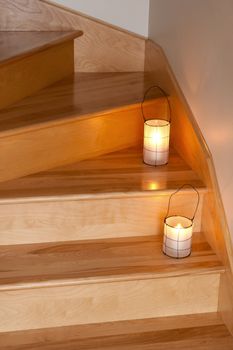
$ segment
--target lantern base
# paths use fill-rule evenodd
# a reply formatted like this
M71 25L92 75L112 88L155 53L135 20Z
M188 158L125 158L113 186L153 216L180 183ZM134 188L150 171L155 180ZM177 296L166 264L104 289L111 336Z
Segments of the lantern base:
M148 165L153 166L157 166L164 165L168 164L169 157L169 153L168 151L155 153L145 149L144 147L143 154L143 162Z
M170 255L163 250L162 249L163 254L171 258L179 260L180 259L184 259L190 257L190 256L192 252L191 250L190 253L187 255L179 257Z
M143 159L143 164L144 164L148 166L155 167L159 167L168 165L169 162L167 161L166 163L160 164L152 164L146 163Z

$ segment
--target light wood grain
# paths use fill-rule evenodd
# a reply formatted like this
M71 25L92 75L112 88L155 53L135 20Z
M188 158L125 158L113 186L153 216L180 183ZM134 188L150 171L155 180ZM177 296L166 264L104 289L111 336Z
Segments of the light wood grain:
M204 241L201 233L195 233L193 238L192 247L192 255L187 259L172 259L166 256L162 252L162 244L163 236L123 238L118 238L106 240L94 240L79 242L67 242L11 246L0 246L0 263L4 270L0 274L0 285L20 283L22 285L29 282L39 286L41 281L46 281L52 285L52 281L77 280L81 283L107 281L111 278L113 280L139 280L143 279L198 274L214 271L224 271L224 268L206 241Z
M222 279L221 284L229 281L229 289L233 279L233 249L228 226L227 224L216 176L212 157L204 139L200 129L180 89L169 64L164 54L160 48L152 42L148 40L147 44L145 66L145 70L149 72L161 85L169 94L174 116L173 120L172 139L172 143L176 149L193 169L194 169L206 185L208 190L204 200L202 222L202 229L205 234L207 239L229 270L228 279ZM220 311L222 310L223 316L230 330L232 330L233 321L233 315L232 311L233 305L233 299L228 297L226 293L221 293L220 298L225 295L222 301L220 299ZM228 286L221 286L221 289L226 290Z
M129 148L79 162L20 178L0 184L0 204L8 202L13 203L20 201L37 201L39 196L40 199L49 200L56 198L62 200L64 196L70 196L71 199L75 197L81 199L94 199L119 196L124 197L128 195L143 196L152 196L159 191L173 191L187 182L205 192L205 186L194 171L189 167L173 148L170 148L169 165L154 167L143 164L143 151L142 146ZM196 204L196 195L194 192L193 197L193 203L190 203L190 217ZM176 195L179 203L179 194ZM177 204L174 198L174 207Z
M210 156L208 160L209 172L210 177L209 179L208 186L210 190L208 195L206 194L204 198L203 215L202 227L204 231L205 235L212 246L218 254L218 255L224 263L227 269L225 276L221 278L220 282L219 303L219 310L223 319L231 333L233 336L233 245L226 218L219 188L212 157ZM211 228L213 228L213 232L209 233Z
M75 162L142 143L143 123L140 107L140 103L144 89L150 82L140 73L111 73L109 74L78 74L47 88L33 96L26 99L10 108L3 110L0 114L0 181L4 181L58 166ZM164 99L159 98L153 102L158 110L167 110Z
M100 115L104 115L117 110L124 111L129 109L140 108L145 89L153 83L153 81L150 76L139 72L134 73L76 73L51 86L40 91L36 94L0 112L0 127L1 135L4 136L22 132L26 127L29 132L36 125L42 127L47 123L46 126L52 126L60 121L63 125L66 121L74 121L77 117L85 119ZM167 112L167 106L166 101L162 98L156 97L147 102L149 106L151 102L154 107L161 115L165 117ZM141 123L144 122L141 115ZM125 133L129 132L126 128Z
M35 93L39 90L58 81L71 74L74 70L73 47L73 43L71 40L66 43L58 44L39 52L37 52L21 59L0 66L0 109L4 108L26 97Z
M29 132L26 131L19 134L4 137L0 138L1 149L0 154L1 163L0 168L0 182L16 178L66 164L72 163L97 156L103 154L136 145L140 143L142 132L141 116L138 107L124 112L118 111L109 114L99 115L99 117L82 120L77 119L73 121L68 121L57 125L40 127ZM127 134L124 130L128 130Z
M77 163L72 165L1 184L0 189L0 202L1 206L0 215L1 224L0 233L0 244L15 244L49 242L106 238L161 234L163 230L163 221L167 211L169 197L176 188L188 182L198 187L201 197L200 205L194 224L194 231L200 231L201 224L202 200L205 189L197 176L173 150L171 150L169 165L155 168L147 166L142 163L142 150L133 148ZM192 216L196 200L195 193L185 188L176 198L171 209L171 214L181 213L189 217Z
M29 132L26 131L19 134L3 137L0 140L1 149L0 154L1 163L0 168L0 180L1 182L52 168L58 166L72 163L97 156L103 154L136 145L140 143L142 132L141 116L138 107L124 112L119 111L84 120L77 120L60 123L57 125L40 127ZM128 130L127 134L124 130Z
M12 62L26 57L39 52L47 49L55 45L61 44L68 41L71 41L78 37L82 35L82 31L58 32L18 32L20 31L12 32L8 32L4 31L0 33L0 48L1 46L0 55L0 67L3 65L8 64Z
M233 284L231 271L227 270L224 274L222 274L220 281L219 302L219 308L218 308L221 314L221 316L223 320L227 326L232 335L233 335Z
M89 284L83 285L69 285L67 284L43 287L33 288L33 285L18 289L11 288L0 292L0 332L23 330L93 323L109 322L123 320L148 318L210 312L216 312L218 303L219 273L210 273L212 274L195 275L191 275L176 277L144 280Z
M4 245L13 244L65 241L120 237L157 235L163 233L163 221L167 211L168 199L171 191L148 195L143 195L139 193L135 195L112 196L105 198L77 200L77 197L73 199L68 197L63 198L59 197L45 201L44 198L33 202L24 200L22 203L14 203L1 205L0 217L1 219L0 244ZM176 210L183 213L191 210L190 204L193 198L193 194L183 194L176 203ZM198 231L200 227L201 216L200 216L202 204L195 220L194 231Z
M55 349L59 350L68 349L86 349L101 348L110 349L114 348L118 350L131 347L135 348L144 349L152 348L155 349L169 349L179 345L179 349L185 349L193 347L196 349L229 349L233 342L229 333L216 313L208 313L206 314L187 315L175 317L168 317L140 320L125 321L99 324L62 327L21 332L4 333L0 334L0 342L3 350L17 350L29 348L34 350L42 348L48 350Z
M138 36L123 31L82 15L46 2L35 0L31 1L27 0L23 2L19 0L12 1L10 0L1 0L0 3L1 10L0 15L0 30L41 31L54 31L83 30L84 36L75 42L75 63L76 71L88 72L143 71L144 65L145 39Z
M197 327L201 327L222 325L223 323L218 313L214 312L209 313L175 316L156 318L132 320L95 324L79 325L73 326L42 329L5 333L0 333L0 344L7 346L38 346L40 342L44 342L43 345L49 346L56 342L61 343L70 341L74 341L83 339L90 340L100 337L104 339L108 337L126 335L132 335L138 333L156 332L159 331L179 329L185 330L186 328Z

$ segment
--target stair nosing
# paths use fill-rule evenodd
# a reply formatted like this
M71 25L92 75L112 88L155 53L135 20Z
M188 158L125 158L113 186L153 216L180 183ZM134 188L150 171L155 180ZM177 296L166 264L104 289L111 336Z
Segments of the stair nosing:
M33 203L50 202L61 202L89 200L95 200L125 198L141 198L159 196L166 196L172 194L177 188L168 188L170 189L149 190L139 191L141 190L136 191L120 192L109 192L85 194L54 195L36 196L36 195L28 197L22 197L8 198L0 197L0 205L15 204ZM200 187L199 185L198 190L200 194L204 194L208 192L208 190L206 186ZM188 194L193 192L189 189L185 189L181 191L181 194Z
M50 279L42 281L31 281L7 283L0 284L0 292L3 291L24 290L29 289L52 288L57 287L77 286L95 284L104 284L118 282L136 281L147 280L153 280L170 279L179 277L181 278L187 276L198 276L205 275L220 274L225 273L226 269L223 265L218 267L206 268L202 268L202 271L195 271L195 269L191 269L189 274L188 269L183 271L184 273L145 273L133 273L129 276L121 275L115 275L92 277L78 277L55 279Z

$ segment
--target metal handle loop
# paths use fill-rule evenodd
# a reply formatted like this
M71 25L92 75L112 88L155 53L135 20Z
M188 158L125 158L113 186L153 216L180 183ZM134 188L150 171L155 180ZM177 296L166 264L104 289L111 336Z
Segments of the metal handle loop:
M167 93L159 86L158 85L154 85L150 87L149 87L144 94L143 99L141 103L141 109L144 122L146 122L146 118L144 114L144 112L143 105L148 94L152 89L158 89L166 99L168 105L169 111L169 118L168 122L171 123L171 108L170 101L169 101Z
M192 221L193 221L196 215L198 208L200 200L200 195L198 191L193 185L189 184L185 184L183 185L172 194L171 195L169 199L168 208L166 216L166 219L169 215L169 214L171 202L172 197L176 195L179 192L185 187L189 187L193 189L196 192L197 196L197 203L195 208L193 217L189 219Z

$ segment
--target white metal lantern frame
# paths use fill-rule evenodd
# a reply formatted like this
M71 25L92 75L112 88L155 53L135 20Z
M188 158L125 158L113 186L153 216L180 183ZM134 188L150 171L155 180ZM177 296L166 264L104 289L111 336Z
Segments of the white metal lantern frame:
M143 162L148 165L153 166L157 166L164 165L168 164L169 152L170 135L171 115L171 107L169 99L167 94L161 87L157 85L153 85L147 89L144 95L141 105L142 116L144 121L144 137L143 158ZM159 90L161 94L165 97L168 105L169 115L169 119L159 118L153 118L147 119L144 112L144 104L147 96L149 92L154 89Z
M188 257L191 253L192 245L193 223L198 209L200 200L200 196L198 190L193 186L189 184L184 184L172 194L169 199L168 207L166 216L164 220L164 232L163 249L163 253L168 256L174 258L179 259ZM185 187L190 187L196 193L197 197L197 202L195 207L194 212L192 217L188 217L183 215L170 215L170 210L172 198ZM171 223L173 219L176 223L178 218L182 221L186 223L182 228L178 228L178 230L174 224ZM173 235L169 235L169 230L177 230L177 238L175 239Z

